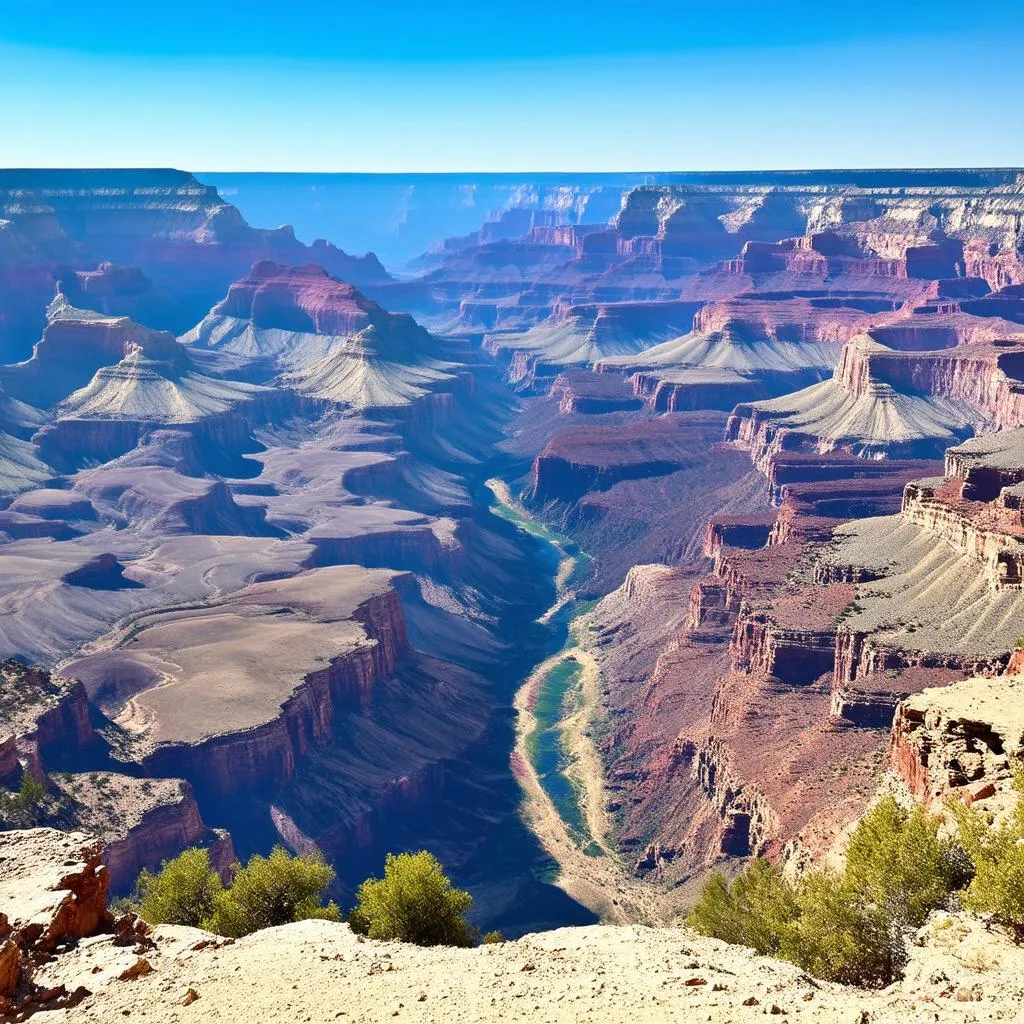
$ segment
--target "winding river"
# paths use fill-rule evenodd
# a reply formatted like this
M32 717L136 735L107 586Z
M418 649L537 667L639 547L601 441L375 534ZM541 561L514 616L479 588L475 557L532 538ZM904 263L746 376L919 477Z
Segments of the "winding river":
M600 668L590 646L593 603L579 600L578 588L586 578L591 559L570 539L539 520L514 498L504 480L492 479L486 483L494 498L491 511L552 547L559 556L555 600L538 621L567 628L563 646L535 667L516 693L517 726L511 760L513 772L523 792L522 818L559 866L556 884L574 899L608 922L662 924L654 889L638 880L623 864L615 844L613 823L605 810L604 774L601 759L592 738L601 686Z

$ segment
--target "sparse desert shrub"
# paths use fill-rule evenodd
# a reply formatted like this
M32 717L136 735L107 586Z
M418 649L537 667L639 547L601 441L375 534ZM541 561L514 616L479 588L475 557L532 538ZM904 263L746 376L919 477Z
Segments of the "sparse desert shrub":
M335 878L334 869L325 863L319 853L293 856L280 847L275 847L267 858L255 853L244 867L236 867L230 887L216 894L212 913L204 926L222 935L237 937L265 928L308 919L341 920L339 908L334 902L323 904L324 894Z
M311 918L340 920L339 908L333 902L323 906L324 893L334 878L334 871L318 854L293 856L276 846L268 857L253 855L245 867L236 866L230 887L225 888L211 865L208 852L195 847L162 864L159 873L153 874L144 870L139 876L131 908L150 924L178 924L204 928L226 936L238 937L263 928Z
M852 834L843 873L820 870L810 872L796 885L790 884L765 860L754 861L730 886L720 874L710 879L690 916L689 924L705 935L750 946L762 953L780 956L825 979L867 986L885 986L897 976L905 960L904 931L922 925L930 912L947 901L950 892L964 881L953 844L938 837L939 819L918 808L907 812L891 798L884 798L863 817Z
M44 816L44 802L47 795L46 785L34 777L29 770L24 770L18 792L13 794L0 790L0 820L16 827L28 828L37 825Z
M964 907L976 912L990 914L999 922L1013 929L1019 937L1024 937L1024 774L1019 769L1015 775L1015 786L1018 791L1018 803L1009 819L994 826L988 817L978 810L966 807L958 802L951 802L950 807L958 822L961 840L974 866L974 876L962 899Z
M493 930L484 934L481 938L481 944L502 944L505 940L501 930Z
M192 847L171 860L164 861L156 875L144 869L137 880L133 909L146 921L152 924L171 924L203 927L214 910L215 899L224 891L221 880L211 866L208 851Z
M797 907L793 887L783 879L776 868L767 860L757 859L729 885L722 873L715 874L706 885L687 922L703 934L731 943L748 946L765 955L778 955L785 927L796 917Z
M348 921L353 930L377 939L395 939L425 946L441 945L472 946L476 936L463 916L473 902L470 894L454 887L434 856L426 851L386 856L384 879L369 879L360 886L357 905Z

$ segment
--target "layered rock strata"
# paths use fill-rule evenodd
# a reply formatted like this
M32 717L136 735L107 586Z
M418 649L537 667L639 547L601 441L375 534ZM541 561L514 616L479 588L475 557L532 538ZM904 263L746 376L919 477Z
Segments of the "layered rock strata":
M1013 801L1013 767L1024 752L1024 717L1021 712L1024 681L1019 675L990 678L971 678L939 688L929 688L903 702L898 708L892 731L892 760L896 770L917 798L927 804L938 804L951 794L970 804L979 801Z

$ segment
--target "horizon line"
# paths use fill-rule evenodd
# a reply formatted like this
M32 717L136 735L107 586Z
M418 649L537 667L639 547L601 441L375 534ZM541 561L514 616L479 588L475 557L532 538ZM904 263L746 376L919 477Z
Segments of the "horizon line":
M392 177L417 175L425 176L474 175L480 176L525 175L605 175L626 174L630 175L717 174L803 174L827 172L835 173L869 171L912 172L941 172L962 171L995 173L1016 172L1024 173L1024 165L979 165L959 164L910 166L886 165L791 167L705 168L643 169L630 168L593 170L576 169L480 170L471 169L431 170L383 170L363 171L318 169L314 170L297 170L222 168L189 169L182 166L149 164L133 166L123 165L88 166L82 165L0 166L0 173L27 173L57 171L93 172L114 171L155 171L193 174L250 174L364 176Z

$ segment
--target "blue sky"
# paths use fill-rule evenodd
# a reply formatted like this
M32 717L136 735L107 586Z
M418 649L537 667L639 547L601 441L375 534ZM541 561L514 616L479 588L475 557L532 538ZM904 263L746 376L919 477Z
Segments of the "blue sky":
M766 167L1024 165L1024 59L1024 2L859 2L644 2L529 0L505 5L465 0L425 3L322 0L147 3L0 0L0 166L177 166L195 170L418 171L739 169Z

